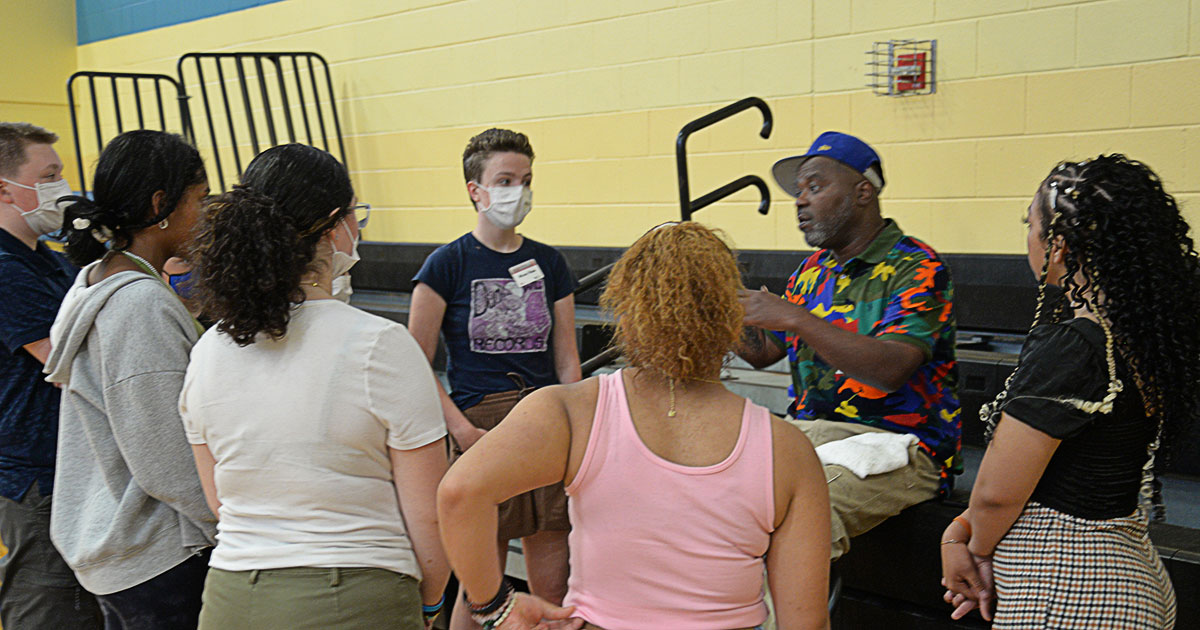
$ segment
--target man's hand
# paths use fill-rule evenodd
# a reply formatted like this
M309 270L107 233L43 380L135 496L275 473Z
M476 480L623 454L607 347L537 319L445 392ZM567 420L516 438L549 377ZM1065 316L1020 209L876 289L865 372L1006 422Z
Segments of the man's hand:
M790 330L794 328L793 322L799 313L808 314L803 308L793 304L769 292L765 286L758 291L752 291L745 289L738 290L738 298L745 311L744 326L754 326L768 330Z

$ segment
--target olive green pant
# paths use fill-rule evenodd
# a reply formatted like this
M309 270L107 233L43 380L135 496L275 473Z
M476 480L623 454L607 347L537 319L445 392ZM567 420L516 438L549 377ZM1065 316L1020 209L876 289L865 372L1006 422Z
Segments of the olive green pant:
M418 580L410 576L378 568L315 568L301 567L250 571L227 571L210 567L205 584L198 630L284 630L321 629L424 630Z

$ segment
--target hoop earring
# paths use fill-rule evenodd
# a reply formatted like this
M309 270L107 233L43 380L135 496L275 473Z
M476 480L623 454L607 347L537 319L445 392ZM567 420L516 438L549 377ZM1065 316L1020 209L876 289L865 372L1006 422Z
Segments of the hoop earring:
M161 229L159 230L164 230L168 228L169 226L169 218L164 218L157 226Z

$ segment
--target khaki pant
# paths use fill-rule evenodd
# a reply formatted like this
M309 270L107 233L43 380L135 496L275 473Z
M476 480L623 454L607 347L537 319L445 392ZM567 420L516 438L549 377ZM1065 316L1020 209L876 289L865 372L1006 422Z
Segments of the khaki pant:
M909 448L909 464L899 469L861 479L844 467L836 465L824 465L825 473L829 489L832 514L831 523L831 560L836 560L850 548L850 539L864 533L909 507L936 497L940 483L940 467L915 444ZM815 447L830 442L866 433L888 431L855 423L824 420L788 420L803 431Z
M849 550L851 538L862 534L909 507L936 497L940 484L940 467L915 444L909 448L909 464L891 472L859 478L847 468L837 465L825 465L824 469L829 490L831 507L831 561L839 558ZM855 423L824 420L796 420L788 418L789 422L804 432L814 446L866 433L887 431L886 430ZM769 588L765 590L771 614L764 626L769 630L776 628Z
M413 577L378 568L315 568L302 567L249 571L227 571L210 567L205 585L198 630L286 630L319 629L424 630L418 582Z

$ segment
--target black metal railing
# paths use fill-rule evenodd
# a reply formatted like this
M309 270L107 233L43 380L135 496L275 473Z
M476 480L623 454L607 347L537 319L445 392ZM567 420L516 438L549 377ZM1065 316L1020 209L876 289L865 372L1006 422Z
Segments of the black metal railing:
M767 215L769 207L770 194L766 184L761 178L755 175L745 175L695 199L690 197L686 147L687 140L694 133L750 108L758 108L762 114L763 122L759 135L764 139L769 137L773 126L773 117L770 109L764 101L757 97L748 97L698 118L686 124L678 134L676 142L676 155L681 214L681 220L686 221L697 211L737 192L746 187L754 186L760 191L761 199L758 208L759 214Z
M682 221L690 221L696 212L747 187L753 186L759 190L761 199L757 209L760 214L766 215L769 211L770 193L765 182L757 175L745 175L692 200L690 191L687 162L687 140L694 133L715 124L747 109L757 108L763 116L763 123L758 135L765 139L769 137L773 126L773 115L765 102L757 97L748 97L700 117L684 125L677 136L676 145L676 157ZM620 358L619 350L610 346L581 363L581 371L584 378ZM610 264L599 269L582 279L576 291L578 295L603 283L614 265Z
M233 171L229 173L231 181L241 176L243 165L264 149L284 143L299 142L320 148L338 156L348 168L347 155L337 110L334 89L328 64L320 54L312 52L191 52L180 57L177 64L180 85L185 89L192 87L198 91L203 113L206 142L211 149L220 189L226 190L226 165L222 159L222 148L231 152Z
M193 140L185 93L179 83L169 75L124 72L80 71L71 75L67 82L67 94L73 134L76 160L79 171L78 185L82 195L88 190L84 163L76 94L76 82L85 81L98 153L102 150L107 140L127 130L154 128L163 131L175 131ZM106 102L105 87L111 96L111 121L105 121L101 113L101 103ZM132 100L128 96L122 101L122 92L132 91ZM153 90L153 95L143 95L143 90ZM164 96L164 84L171 92ZM97 87L98 80L101 84L99 93ZM137 125L132 125L135 114ZM105 130L116 130L111 135ZM173 101L168 107L167 101Z
M600 285L605 280L615 264L611 263L600 268L589 274L579 281L575 294L579 295L587 291Z
M178 132L186 136L204 154L211 154L210 176L215 173L217 187L223 192L242 174L244 166L263 149L283 143L299 142L327 150L349 165L329 65L320 54L312 52L192 52L179 57L176 77L160 74L94 71L75 72L66 83L81 190L86 194L87 186L83 155L83 142L78 115L77 82L84 82L88 97L98 153L112 136L134 129L155 129ZM188 107L193 96L199 96L200 106ZM157 104L157 125L155 120L153 104ZM169 108L166 99L175 99ZM187 94L190 86L197 94Z

